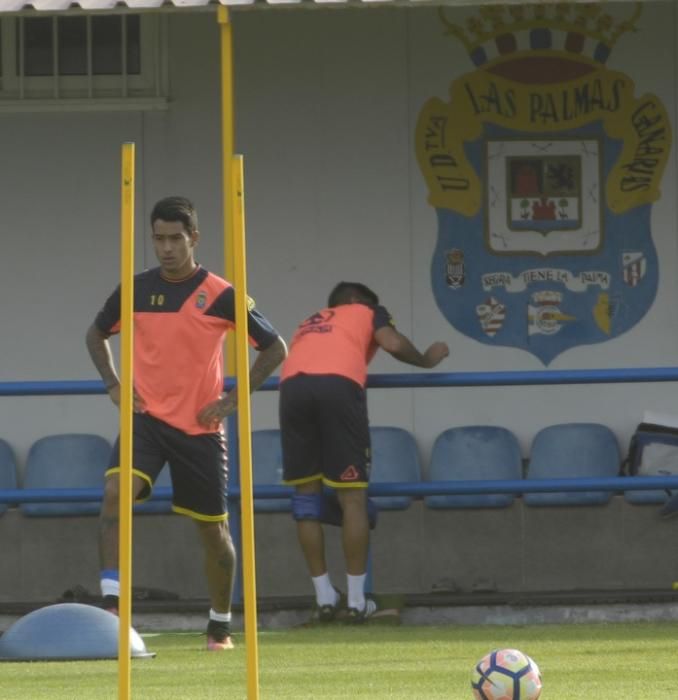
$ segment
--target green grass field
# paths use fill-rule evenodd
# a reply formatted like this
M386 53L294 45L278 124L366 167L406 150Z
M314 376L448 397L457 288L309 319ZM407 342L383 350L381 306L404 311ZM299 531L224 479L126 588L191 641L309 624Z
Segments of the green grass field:
M649 700L678 697L678 677L675 672L678 645L676 625L640 623L554 626L495 627L491 626L400 627L370 626L359 628L339 626L261 632L258 640L260 697L264 700L310 700L352 698L415 700L471 700L469 679L475 662L493 647L515 647L532 656L541 668L544 685L542 700L609 700L616 697ZM237 650L218 654L203 651L205 637L195 633L143 635L148 650L158 652L155 659L135 659L132 663L132 698L143 700L206 700L247 698L246 653L242 635L236 635ZM114 661L74 662L0 663L0 699L5 700L115 700L118 696L117 665Z

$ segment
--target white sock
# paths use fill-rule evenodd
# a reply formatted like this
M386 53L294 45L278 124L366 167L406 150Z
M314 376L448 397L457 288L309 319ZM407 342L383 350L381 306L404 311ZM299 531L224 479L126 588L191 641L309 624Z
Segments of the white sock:
M312 577L312 581L314 586L316 597L317 606L331 605L335 605L339 596L332 585L328 572L318 577Z
M213 609L210 609L209 615L209 619L222 622L231 622L232 615L230 611L226 613L221 613L217 612Z
M110 595L119 597L120 593L120 589L119 576L117 570L104 570L101 572L100 587L102 595L106 596Z
M366 574L358 575L353 575L347 574L348 594L347 593L348 599L347 604L349 608L355 608L360 611L364 610L365 604L364 587L366 578Z

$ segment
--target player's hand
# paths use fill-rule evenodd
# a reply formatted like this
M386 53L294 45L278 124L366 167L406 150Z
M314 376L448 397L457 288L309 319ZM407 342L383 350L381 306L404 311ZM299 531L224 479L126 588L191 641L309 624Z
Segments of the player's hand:
M197 417L199 424L207 429L217 430L224 419L235 412L237 408L236 396L230 393L223 398L209 404L201 409Z
M446 343L439 341L431 344L424 354L427 368L432 368L436 366L445 358L449 355L449 348Z

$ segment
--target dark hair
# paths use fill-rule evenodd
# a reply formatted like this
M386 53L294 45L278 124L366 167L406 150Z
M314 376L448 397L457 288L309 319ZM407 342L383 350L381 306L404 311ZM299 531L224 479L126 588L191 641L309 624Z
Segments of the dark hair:
M174 222L178 221L182 223L189 234L198 229L198 223L197 214L194 206L190 200L184 197L178 196L171 196L159 200L154 206L150 216L151 228L156 220L161 220L170 222Z
M342 281L338 283L330 293L328 300L328 307L333 307L345 304L351 303L356 299L361 303L376 305L379 303L379 298L372 290L362 283Z

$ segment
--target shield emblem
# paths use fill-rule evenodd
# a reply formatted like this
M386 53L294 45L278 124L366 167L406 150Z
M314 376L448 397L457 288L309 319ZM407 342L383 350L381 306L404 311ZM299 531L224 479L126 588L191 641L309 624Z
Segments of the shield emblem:
M590 17L583 12L579 31L566 23L558 9L540 5L518 10L497 7L478 24L487 30L470 32L447 21L449 32L463 40L477 69L451 82L449 104L433 97L422 107L416 133L417 157L437 213L438 237L431 265L431 288L441 313L457 331L484 344L524 349L546 365L571 347L609 341L639 323L654 302L658 284L658 260L650 228L652 203L660 197L660 184L671 143L670 121L661 101L652 95L635 96L631 77L608 69L609 45L591 44L593 55L583 56L587 43L581 40ZM501 37L495 36L493 26L502 27Z
M484 206L473 218L445 208L438 209L438 240L433 257L431 282L434 296L443 315L458 331L485 344L523 348L547 365L563 351L575 346L603 342L630 329L644 316L655 298L658 278L657 257L650 229L650 204L641 205L617 216L605 204L604 185L619 145L605 134L600 125L591 125L586 134L555 139L515 139L506 131L488 127L488 135L474 142L470 160L481 178L486 174L487 189ZM566 194L550 187L547 174L555 162L557 168L565 164L574 174ZM460 251L454 258L464 260L463 283L450 283L449 264L450 250ZM526 163L540 174L536 188L528 191L526 182ZM546 200L547 215L539 209ZM487 311L498 310L493 316Z
M487 174L486 206L488 218L485 234L489 248L499 254L532 253L547 255L559 252L568 253L593 251L598 249L602 242L599 146L597 139L580 140L535 138L530 140L488 140L485 166Z

